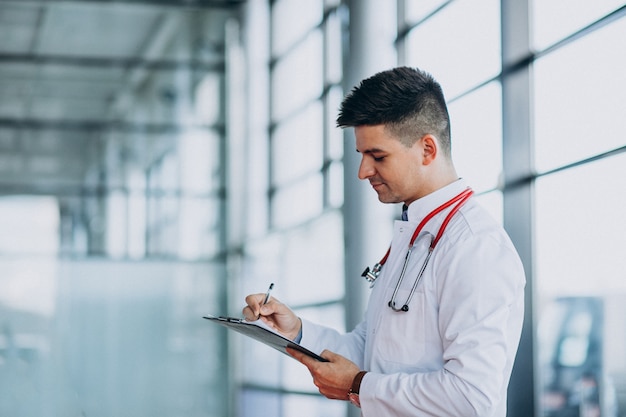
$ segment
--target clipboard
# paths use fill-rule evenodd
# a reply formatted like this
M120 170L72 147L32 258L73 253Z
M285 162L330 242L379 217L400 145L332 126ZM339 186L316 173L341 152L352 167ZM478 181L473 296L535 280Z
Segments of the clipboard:
M251 322L239 318L227 317L222 316L218 317L209 315L203 318L256 340L281 352L290 357L285 349L290 348L299 351L321 362L329 362L327 360L304 347L284 337L259 320Z

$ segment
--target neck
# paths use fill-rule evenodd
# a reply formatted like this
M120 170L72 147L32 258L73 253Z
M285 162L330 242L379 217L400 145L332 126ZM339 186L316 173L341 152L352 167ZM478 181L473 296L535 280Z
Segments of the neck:
M451 184L459 179L459 178L452 164L448 164L440 169L432 171L432 175L428 184L424 186L423 191L417 199L403 202L405 205L409 206L412 202L416 200L432 193Z
M433 176L433 188L430 192L435 191L448 185L458 180L459 178L453 165L449 160L444 160L438 167L434 167Z

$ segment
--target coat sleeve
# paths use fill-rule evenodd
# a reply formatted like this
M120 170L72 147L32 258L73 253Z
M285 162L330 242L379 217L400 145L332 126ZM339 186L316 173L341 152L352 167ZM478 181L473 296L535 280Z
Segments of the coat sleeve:
M356 326L354 330L346 334L342 334L333 329L313 323L305 319L302 319L302 337L301 344L310 350L319 354L326 349L339 354L349 359L358 365L362 370L364 365L364 351L366 327L365 320Z

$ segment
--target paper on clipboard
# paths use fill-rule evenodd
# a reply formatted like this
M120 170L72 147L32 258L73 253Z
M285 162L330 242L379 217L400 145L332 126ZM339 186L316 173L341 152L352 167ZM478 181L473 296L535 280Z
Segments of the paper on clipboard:
M269 346L291 357L286 350L288 347L301 352L321 362L327 362L329 361L302 346L286 338L275 331L261 320L250 322L243 319L222 316L218 317L209 315L202 317L208 320L256 340Z

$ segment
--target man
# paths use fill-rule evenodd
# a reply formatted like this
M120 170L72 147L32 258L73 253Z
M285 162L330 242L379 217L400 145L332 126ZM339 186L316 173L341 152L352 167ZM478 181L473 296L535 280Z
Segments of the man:
M284 335L321 354L328 362L320 362L295 351L289 353L307 366L320 393L331 399L351 400L366 417L395 416L505 416L507 387L522 328L525 275L519 257L506 233L471 196L473 191L457 176L451 157L449 116L441 87L430 75L418 69L402 67L379 73L363 81L344 99L337 122L340 127L355 127L356 151L362 154L358 177L369 181L383 203L404 203L407 221L396 221L389 253L368 276L374 283L364 320L351 333L343 334L299 318L285 305L273 298L263 306L264 294L249 295L243 313L246 318L255 319L258 315ZM381 269L377 279L375 269Z

